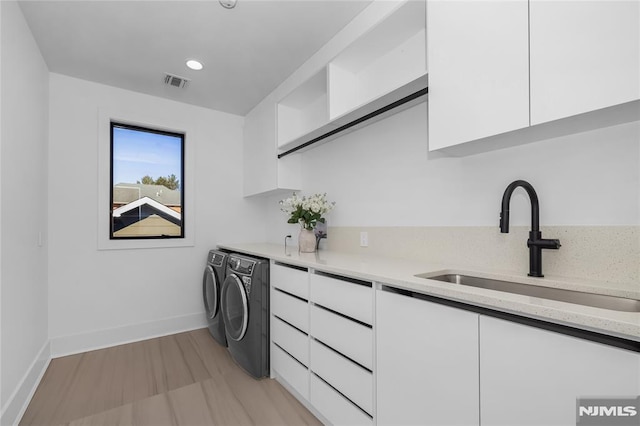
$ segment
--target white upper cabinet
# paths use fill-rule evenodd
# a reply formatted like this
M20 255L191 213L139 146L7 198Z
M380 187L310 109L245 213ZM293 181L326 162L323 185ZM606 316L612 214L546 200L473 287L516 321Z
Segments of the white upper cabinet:
M292 155L282 159L277 158L275 138L275 103L264 102L254 109L245 119L243 143L244 191L244 196L272 193L279 190L287 192L300 189L300 155Z
M467 1L428 0L427 5L427 48L429 79L428 126L429 150L435 150L526 127L529 123L528 0L502 1L485 0Z
M637 119L637 113L626 111L618 113L602 109L640 100L640 1L574 0L570 1L526 0L501 1L495 0L457 1L427 0L427 52L429 68L428 136L430 150L453 148L449 152L470 153L518 144L591 128L594 117L586 114L598 111L597 120L613 125ZM506 137L505 132L528 129L512 137ZM570 117L574 120L558 121Z
M639 99L640 93L640 2L636 0L628 1L552 1L530 0L531 62L531 125L538 124Z

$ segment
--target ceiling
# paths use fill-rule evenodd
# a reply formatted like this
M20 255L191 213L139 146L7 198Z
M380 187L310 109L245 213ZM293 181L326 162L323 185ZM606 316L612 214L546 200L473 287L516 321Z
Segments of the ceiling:
M240 0L234 9L224 9L217 0L181 1L148 0L126 1L60 1L54 0L42 1L20 0L20 6L50 71L96 82L244 116L256 105L369 4L372 0ZM182 89L163 84L165 72L190 79L186 88ZM205 65L202 71L193 71L184 66L188 58L198 59Z

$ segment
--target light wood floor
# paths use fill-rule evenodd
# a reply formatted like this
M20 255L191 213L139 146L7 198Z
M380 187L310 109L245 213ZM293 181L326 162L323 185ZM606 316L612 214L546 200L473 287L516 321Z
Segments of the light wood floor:
M150 425L322 425L318 420L277 382L271 379L255 380L234 363L227 350L219 345L205 329L193 331L56 359L52 360L19 425Z

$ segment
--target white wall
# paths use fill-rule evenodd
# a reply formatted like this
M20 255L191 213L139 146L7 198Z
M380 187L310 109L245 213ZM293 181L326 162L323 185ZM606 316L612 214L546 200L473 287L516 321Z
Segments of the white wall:
M2 104L1 100L2 90L2 55L0 50L0 166L2 159ZM2 416L4 412L3 408L4 404L4 400L2 388L2 339L0 334L0 425L2 422ZM2 174L0 170L0 271L2 270L2 225L1 227L2 219ZM2 277L0 272L0 333L2 329ZM1 50L2 31L2 23L3 9L0 4L0 47Z
M263 222L264 200L242 198L242 117L236 116L72 78L52 73L50 77L49 218L50 234L49 279L50 306L50 334L54 355L66 353L164 334L205 325L201 288L201 279L208 250L221 242L240 241L260 241L265 239L265 227ZM189 247L117 250L98 250L98 175L97 170L99 135L99 116L104 109L125 117L128 111L138 111L162 125L162 117L177 117L195 132L187 135L186 150L195 150L195 170L187 170L187 179L192 172L195 183L194 194L185 194L195 200L195 244Z
M466 157L444 157L427 153L426 105L424 103L372 125L305 152L302 161L303 194L327 191L329 199L337 202L337 206L328 218L329 226L498 226L501 197L505 188L512 180L525 179L533 185L540 198L540 225L640 225L640 163L639 158L640 122L626 124ZM269 241L281 243L286 233L297 232L295 225L286 225L285 215L278 210L278 197L270 197L269 202ZM530 225L529 201L524 191L518 190L513 196L511 206L511 225Z
M1 424L10 424L17 418L48 358L47 253L46 235L47 193L48 83L48 70L16 2L3 0L0 4L1 16L1 106L0 189L2 210L0 234L1 238L1 331L0 402L2 411ZM42 235L43 246L38 245Z

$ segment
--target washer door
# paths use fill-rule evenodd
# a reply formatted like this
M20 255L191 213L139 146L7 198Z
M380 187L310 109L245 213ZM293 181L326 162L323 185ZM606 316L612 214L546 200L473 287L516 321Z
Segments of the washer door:
M223 319L227 336L233 340L238 341L245 336L248 324L249 316L249 305L246 291L242 282L235 274L231 274L226 279L223 286L222 295L222 311Z
M217 279L216 274L211 265L208 265L205 269L203 277L203 295L206 313L208 319L212 319L217 315L219 308L220 284Z

